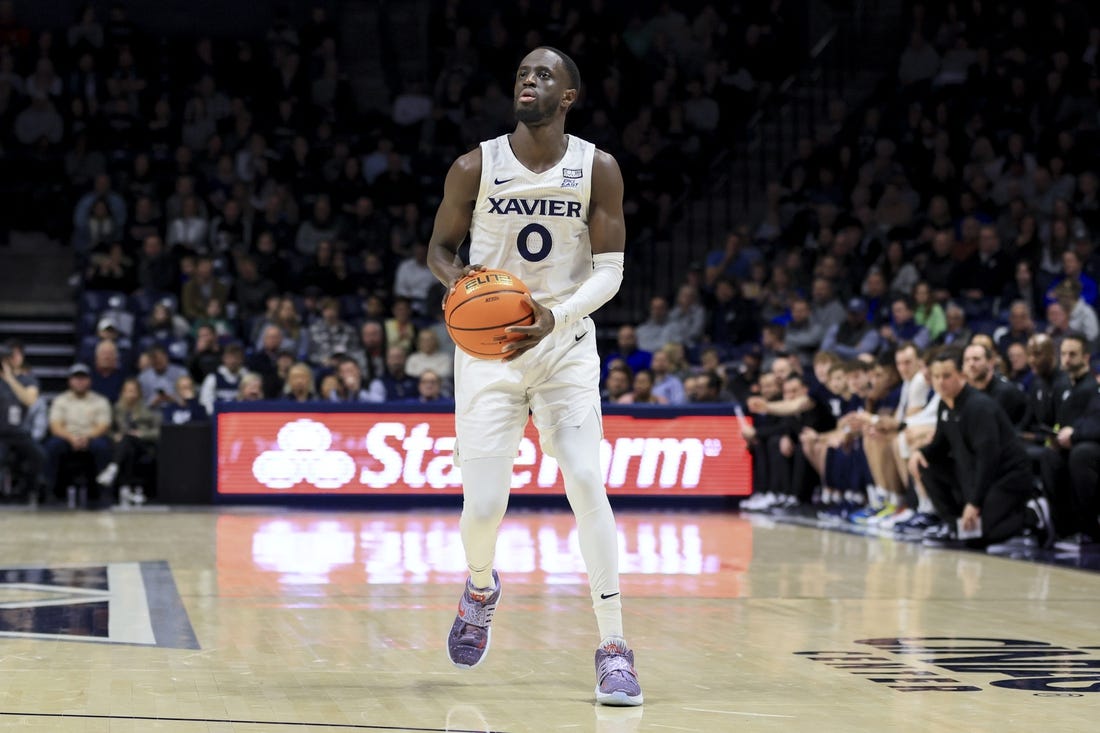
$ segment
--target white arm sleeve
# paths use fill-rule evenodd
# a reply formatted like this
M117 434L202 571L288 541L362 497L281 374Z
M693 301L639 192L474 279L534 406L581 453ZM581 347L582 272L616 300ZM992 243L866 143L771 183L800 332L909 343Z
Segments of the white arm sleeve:
M624 259L624 252L597 253L593 257L594 268L592 273L577 290L564 302L555 306L551 310L555 318L554 331L565 328L593 312L612 298L618 291L623 279Z

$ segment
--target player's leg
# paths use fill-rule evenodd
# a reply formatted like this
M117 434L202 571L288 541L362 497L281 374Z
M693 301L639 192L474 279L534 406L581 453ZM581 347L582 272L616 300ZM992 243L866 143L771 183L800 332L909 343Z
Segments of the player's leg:
M598 702L609 705L641 705L644 699L633 665L633 652L624 640L618 566L618 532L601 473L600 454L602 431L599 414L593 409L588 412L579 425L559 428L552 435L553 454L557 459L565 481L566 494L577 521L579 543L589 578L591 595L601 640L595 656L597 677L596 697Z
M459 525L471 581L476 588L490 588L493 584L492 572L498 528L506 511L514 460L510 457L497 457L462 458L463 502Z
M513 461L527 418L528 410L519 375L498 362L483 362L460 354L456 360L456 442L455 463L461 468L463 485L463 507L459 525L470 576L465 586L448 638L448 656L457 667L470 668L480 664L488 650L491 637L490 626L501 595L500 578L493 568L498 528L506 509L511 483Z
M550 378L535 384L531 391L532 410L544 450L556 459L563 474L567 497L577 519L579 543L589 578L590 589L601 640L595 656L597 683L595 694L598 702L609 705L641 705L642 693L633 664L633 653L624 641L618 567L618 533L603 479L600 456L603 435L598 389L599 359L594 340L583 336L594 327L587 317L572 330L553 335L558 343L551 346L554 358L547 358L545 367Z
M601 638L623 635L618 568L618 532L603 480L600 461L600 447L603 435L599 415L591 409L578 425L559 428L551 436L553 454L563 475L567 498L576 517L581 553L587 570L591 592Z
M896 433L892 432L886 433L880 432L863 436L863 449L872 477L875 486L885 489L892 497L897 497L904 493L896 463L896 455L893 444Z

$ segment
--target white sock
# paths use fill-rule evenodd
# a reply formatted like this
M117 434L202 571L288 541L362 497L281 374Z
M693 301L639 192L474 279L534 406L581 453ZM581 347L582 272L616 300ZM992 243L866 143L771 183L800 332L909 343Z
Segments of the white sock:
M567 498L576 517L580 549L587 570L595 614L601 638L609 636L622 636L623 631L618 571L618 532L603 481L599 452L602 438L602 429L597 413L593 410L583 420L580 426L559 428L552 436L553 450L564 477Z
M478 588L491 588L494 584L492 572L498 528L506 510L511 481L513 460L509 457L492 457L488 458L464 459L462 467L463 489L463 507L460 519L460 530L472 584Z
M602 598L609 593L602 593L593 591L591 595L599 633L601 638L605 640L610 637L623 637L623 628L621 606L621 594L617 591L609 598Z
M600 647L605 647L609 644L615 644L625 648L627 647L626 641L624 637L620 635L609 635L603 637L600 643Z

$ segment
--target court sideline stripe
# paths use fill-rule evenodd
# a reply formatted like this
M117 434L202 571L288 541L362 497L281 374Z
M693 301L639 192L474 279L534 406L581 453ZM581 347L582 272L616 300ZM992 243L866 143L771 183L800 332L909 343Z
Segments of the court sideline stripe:
M265 720L224 719L210 718L189 718L154 716L84 714L0 711L0 716L14 717L21 716L26 717L145 721L195 723L215 723L316 728L390 731L409 731L415 733L507 733L504 731L494 730L490 731L467 729L410 727L385 725L288 722Z

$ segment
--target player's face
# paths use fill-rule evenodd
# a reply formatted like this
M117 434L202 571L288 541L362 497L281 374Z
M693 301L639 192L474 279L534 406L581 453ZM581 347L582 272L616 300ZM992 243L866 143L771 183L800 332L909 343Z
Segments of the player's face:
M919 367L919 365L916 352L911 347L896 351L895 358L895 365L900 375L904 381L909 381L914 377Z
M802 396L805 390L802 384L795 380L789 380L784 382L783 387L783 400L793 400Z
M864 371L860 370L854 370L846 374L848 390L853 394L862 396L865 392L869 381Z
M516 75L514 87L514 108L516 119L527 125L536 125L543 124L555 117L570 86L569 76L558 56L552 52L544 49L537 49L525 57L521 63Z
M842 395L846 390L847 383L846 374L843 369L835 369L830 371L828 378L828 387L829 391L836 395Z

